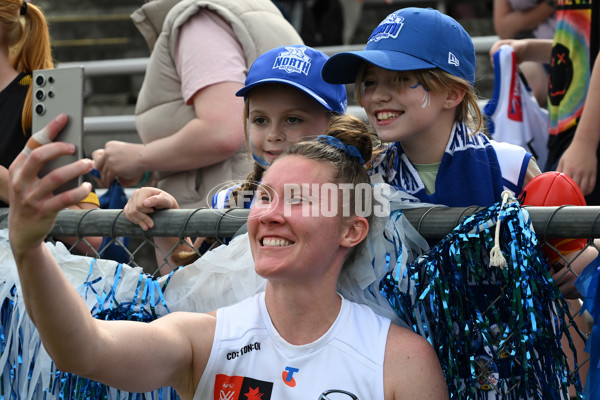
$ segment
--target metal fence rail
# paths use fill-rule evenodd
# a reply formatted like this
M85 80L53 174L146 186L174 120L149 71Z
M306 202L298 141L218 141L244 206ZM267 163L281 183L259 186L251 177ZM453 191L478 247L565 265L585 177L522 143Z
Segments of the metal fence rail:
M125 218L121 210L94 209L90 210L63 210L58 215L56 223L50 234L51 237L76 237L85 242L85 237L98 236L113 238L116 242L120 237L128 237L133 240L125 251L129 254L128 264L142 267L146 272L156 275L161 268L169 264L168 258L169 252L163 254L164 262L157 262L152 237L181 237L180 244L185 238L205 237L217 239L233 237L245 224L249 211L245 209L218 210L206 208L195 209L161 210L155 212L152 217L156 225L152 229L145 231ZM582 238L590 240L600 237L600 206L533 207L526 207L537 235L541 241L556 238ZM453 208L440 206L428 207L405 209L404 214L410 222L425 239L433 241L443 238L463 220L483 209L478 207ZM8 227L8 208L0 208L0 229ZM90 247L89 256L99 257L99 253ZM172 270L177 266L169 266Z
M155 227L146 232L126 219L121 210L109 210L98 209L85 211L64 210L59 213L51 236L74 236L79 238L80 242L86 242L85 236L99 236L110 237L117 241L122 237L128 237L132 240L126 250L129 257L128 265L142 267L145 272L157 276L176 268L167 262L172 250L164 253L156 252L157 248L152 241L154 237L199 237L211 237L218 238L234 236L246 223L249 211L245 209L216 210L210 209L186 209L157 211L153 216ZM535 231L541 242L560 237L587 239L587 246L595 246L592 239L600 237L600 206L564 206L562 207L525 207L528 212ZM455 208L426 206L421 208L412 208L402 211L409 221L423 237L433 242L443 238L468 217L485 209L480 207ZM576 368L571 370L571 374L577 373L583 378L589 365L589 355L583 351L583 346L591 331L590 321L579 315L581 301L571 300L566 316L567 326L579 354ZM0 213L0 229L8 227L9 208L1 208ZM564 274L572 273L577 275L569 266ZM99 257L93 248L88 255Z
M155 236L230 237L245 223L249 210L242 209L217 210L216 209L196 209L161 210L154 213L155 227L146 232L126 219L121 210L96 209L92 210L64 210L59 213L56 224L51 234L55 236L108 236L151 237ZM560 237L581 238L600 238L600 206L524 207L529 213L535 230L539 238L556 238ZM482 209L478 207L455 208L449 207L425 207L404 210L405 216L425 239L440 239L448 233L465 218ZM2 208L0 212L0 228L8 227L8 208Z
M144 74L148 63L149 57L139 57L139 58L105 60L60 63L56 68L63 68L75 66L83 66L85 76L88 77L122 75ZM135 131L135 117L132 115L106 115L102 116L88 116L84 118L84 129L86 133L97 132L106 132ZM494 35L487 36L473 37L473 42L476 53L481 54L487 53L491 47L500 37ZM325 46L317 48L330 56L340 52L362 50L364 47L363 43L353 45ZM352 115L363 117L364 112L361 107L350 105L348 111Z
M113 75L124 75L138 73L145 73L149 58L147 57L138 57L140 58L123 59L71 62L60 63L56 68L63 68L75 66L83 66L85 75L87 77ZM499 38L495 35L472 37L476 53L486 53ZM316 47L321 51L330 56L339 52L363 50L365 44L356 44L352 45L328 46Z

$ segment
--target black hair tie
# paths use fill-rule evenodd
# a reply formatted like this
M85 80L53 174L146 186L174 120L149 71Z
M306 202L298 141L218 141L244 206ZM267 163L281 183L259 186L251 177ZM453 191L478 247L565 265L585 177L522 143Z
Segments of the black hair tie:
M26 0L24 0L20 10L20 15L22 16L26 14L27 10L28 4Z

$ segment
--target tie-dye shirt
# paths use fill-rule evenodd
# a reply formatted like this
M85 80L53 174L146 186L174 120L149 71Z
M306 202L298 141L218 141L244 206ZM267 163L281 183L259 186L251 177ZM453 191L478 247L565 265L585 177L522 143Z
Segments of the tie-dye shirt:
M548 144L549 149L548 166L556 162L570 143L575 128L583 110L591 73L590 62L590 34L592 21L591 0L557 0L557 24L552 53L550 68L548 108L550 117L550 125L549 130L550 136Z

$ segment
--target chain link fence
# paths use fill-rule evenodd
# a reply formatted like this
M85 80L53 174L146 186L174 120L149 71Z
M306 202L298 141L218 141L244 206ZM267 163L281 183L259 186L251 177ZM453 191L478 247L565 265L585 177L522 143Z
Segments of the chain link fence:
M156 250L152 237L178 237L183 239L187 237L203 237L221 239L235 236L245 225L249 211L245 209L220 209L196 209L158 210L152 216L155 226L146 232L125 218L121 210L94 209L90 210L64 210L59 213L56 223L50 235L54 237L65 236L77 237L81 242L86 243L85 237L93 236L112 237L117 244L119 237L130 237L135 243L126 248L129 258L128 262L133 266L141 266L146 272L156 275L162 265L143 265L147 250ZM583 206L540 207L526 206L538 238L544 242L542 246L551 246L547 240L566 237L585 239L591 244L594 238L600 237L600 206ZM440 207L428 207L404 210L404 214L410 222L424 238L433 241L444 237L463 220L485 208L473 206L464 208ZM8 227L8 208L0 209L0 229ZM97 251L90 247L88 255L97 257L102 250ZM162 254L165 259L168 254Z
M153 216L155 226L146 232L126 219L121 210L108 210L96 209L85 211L64 210L60 212L50 236L55 237L77 237L76 243L70 248L73 253L77 244L87 244L89 249L86 255L99 258L105 249L94 250L85 237L98 236L111 238L110 244L121 247L127 255L127 264L141 268L148 274L158 277L167 270L175 270L178 266L168 264L169 257L175 248L162 253L154 243L154 237L180 237L178 245L185 242L185 238L213 238L215 245L244 231L249 210L243 209L216 210L212 209L180 210L159 210ZM543 246L552 246L549 241L558 238L586 239L588 247L595 247L594 238L600 237L600 207L563 206L559 207L524 207L528 212L536 234ZM483 209L478 207L459 208L437 207L404 209L404 215L420 234L432 244L441 239L467 218ZM579 315L582 303L578 300L568 300L569 309L565 319L572 343L564 342L564 348L570 364L569 383L575 383L578 377L585 379L590 357L582 350L591 331L592 320L584 315ZM0 228L8 227L8 209L0 209ZM493 382L486 382L487 376L481 375L477 379L493 389ZM572 384L570 395L576 399L581 395ZM568 266L565 274L579 275ZM128 246L121 244L124 237L129 238ZM569 350L576 351L577 360Z

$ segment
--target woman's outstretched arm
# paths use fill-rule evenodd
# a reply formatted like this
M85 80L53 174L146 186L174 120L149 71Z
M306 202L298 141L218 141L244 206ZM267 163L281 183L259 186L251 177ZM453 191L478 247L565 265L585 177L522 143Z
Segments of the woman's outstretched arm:
M37 174L43 164L54 157L71 153L75 150L71 144L56 142L37 147L28 154L22 152L10 167L9 195L11 203L9 221L10 242L17 265L25 303L29 314L39 332L45 348L59 369L102 382L127 391L144 392L164 386L172 386L185 398L191 398L196 384L201 376L214 334L214 318L208 315L187 313L170 314L151 323L124 321L102 321L93 318L83 300L64 275L44 242L60 210L77 203L91 192L91 183L85 183L74 189L55 195L51 192L61 184L75 177L90 172L93 166L91 160L83 159L58 169L39 179ZM45 128L50 139L54 138L67 121L66 116L61 115Z

